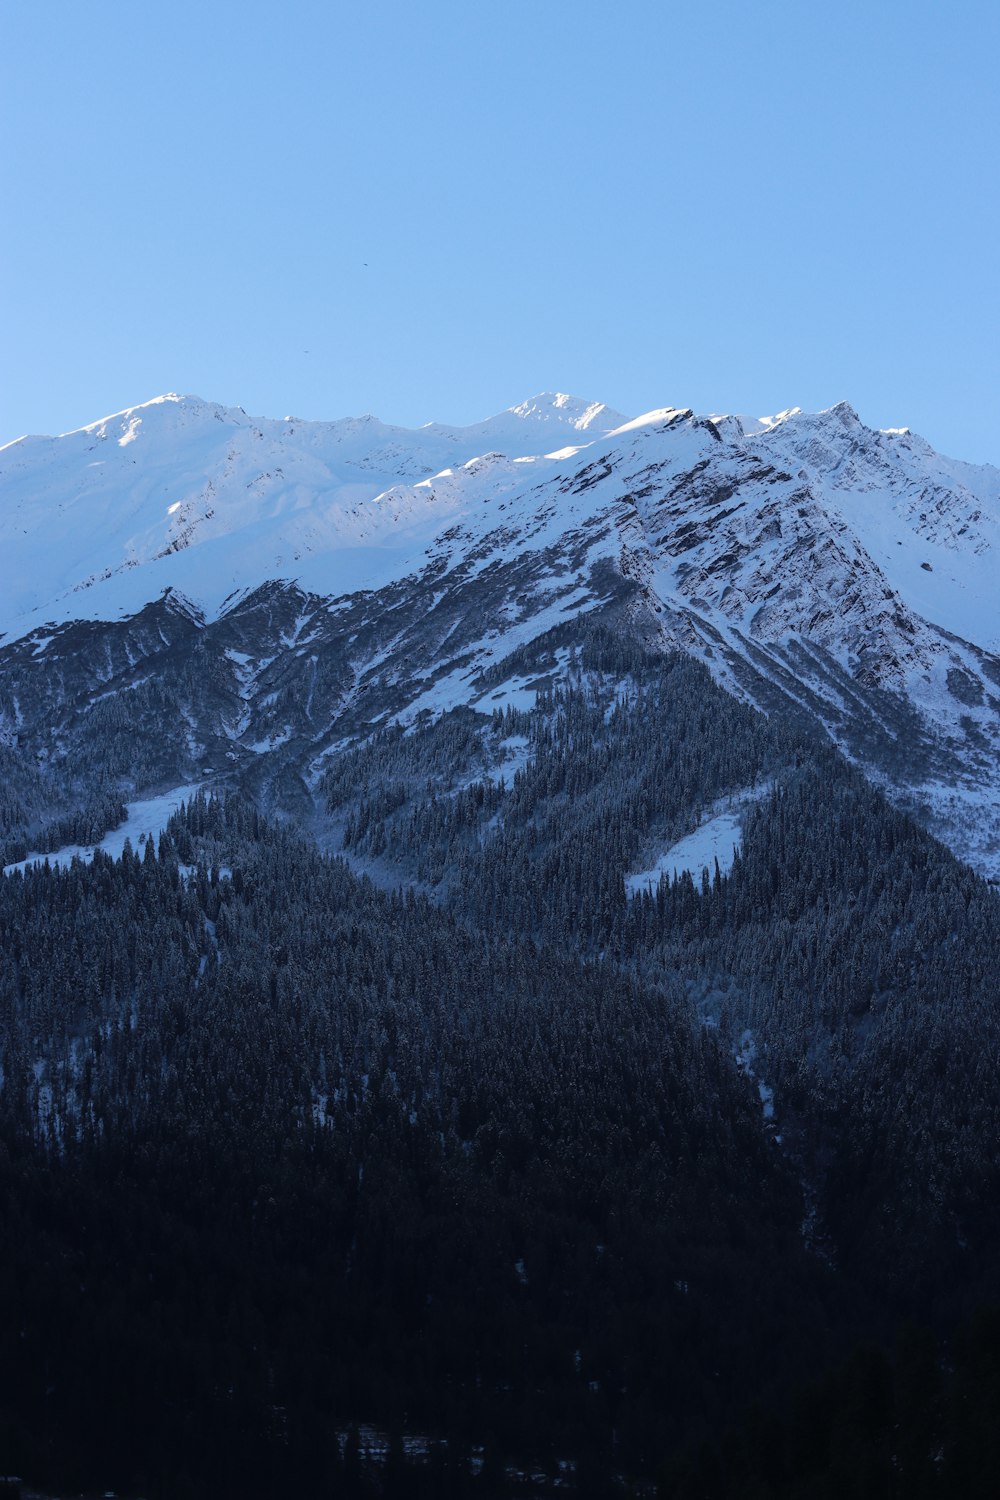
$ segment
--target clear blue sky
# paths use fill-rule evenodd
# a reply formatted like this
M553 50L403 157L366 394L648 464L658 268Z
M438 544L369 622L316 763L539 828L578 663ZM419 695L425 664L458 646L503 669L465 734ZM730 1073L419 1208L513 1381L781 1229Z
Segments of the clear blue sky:
M316 3L312 0L3 0L0 4L0 328L0 437L65 430L167 390L193 392L262 415L328 418L371 410L391 422L474 421L546 387L602 400L630 414L665 404L757 413L850 400L871 425L910 425L952 455L1000 463L1000 5L993 0L679 4L542 0Z

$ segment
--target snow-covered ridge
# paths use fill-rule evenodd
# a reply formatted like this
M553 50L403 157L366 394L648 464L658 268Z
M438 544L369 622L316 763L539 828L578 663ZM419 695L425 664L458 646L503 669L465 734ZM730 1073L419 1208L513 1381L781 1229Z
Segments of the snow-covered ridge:
M211 615L227 596L273 577L296 578L322 593L379 584L408 570L446 515L431 500L423 478L452 471L485 454L535 457L586 430L591 437L620 424L622 414L564 395L541 395L469 429L435 424L414 430L390 426L371 416L324 423L251 418L244 410L170 393L55 438L25 437L0 449L0 591L3 599L0 632L11 640L46 619L120 618L172 587Z
M627 609L646 637L697 656L723 685L765 708L792 704L905 796L927 801L935 828L965 829L954 844L1000 871L1000 636L1000 470L944 458L908 430L874 431L845 401L819 414L790 409L773 417L703 416L671 404L629 419L597 402L545 393L474 426L402 429L367 416L326 423L262 418L193 397L167 395L56 438L25 438L0 450L0 644L11 673L0 679L0 741L13 745L22 733L23 687L35 697L39 729L58 681L62 706L141 685L152 653L188 650L199 631L213 657L214 723L194 736L232 756L300 753L307 778L314 774L315 743L337 742L345 718L357 727L480 702L494 667L512 650L591 611ZM969 801L992 810L971 835L963 810ZM71 627L70 622L124 622L118 635ZM179 758L173 771L178 783L198 768ZM944 806L934 787L956 790L959 804Z
M122 617L172 587L211 616L233 594L280 576L326 596L383 583L422 566L435 537L460 518L476 534L500 495L543 486L615 449L625 458L637 442L662 444L662 455L634 450L636 464L644 458L681 480L690 461L759 458L820 490L920 614L987 645L1000 640L1000 627L979 628L995 612L994 553L1000 528L1000 471L944 459L906 430L879 433L865 427L847 402L815 415L794 409L766 418L698 417L684 408L662 407L631 420L599 403L545 392L469 428L430 424L412 431L365 417L328 422L264 419L192 396L164 395L56 438L27 437L0 449L1 632L9 641L51 620Z

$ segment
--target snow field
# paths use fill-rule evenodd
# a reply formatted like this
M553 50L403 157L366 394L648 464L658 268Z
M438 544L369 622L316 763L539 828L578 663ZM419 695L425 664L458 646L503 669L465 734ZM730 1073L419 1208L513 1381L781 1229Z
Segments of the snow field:
M758 787L747 788L724 799L721 809L719 803L695 831L674 843L648 868L626 876L625 885L627 895L632 898L647 891L654 895L662 875L673 881L688 872L698 887L705 869L713 876L716 859L722 874L728 873L734 862L735 854L741 843L744 817L748 805L769 794L772 785L768 782Z
M157 838L175 812L200 790L200 783L176 788L169 792L128 804L128 818L117 828L107 833L99 843L91 846L70 845L50 854L31 853L24 860L5 866L3 872L7 875L47 861L53 867L69 867L75 857L89 863L98 848L117 859L122 855L127 838L134 850L139 848L140 839Z

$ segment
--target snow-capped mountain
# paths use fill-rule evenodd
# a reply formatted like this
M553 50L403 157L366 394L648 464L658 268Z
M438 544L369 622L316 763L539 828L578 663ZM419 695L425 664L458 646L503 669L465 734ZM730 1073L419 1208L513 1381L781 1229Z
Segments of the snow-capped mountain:
M435 424L415 431L393 428L370 416L327 423L251 419L241 410L170 394L55 439L26 437L0 450L0 538L5 548L4 601L0 630L10 638L42 620L114 617L155 597L167 587L185 591L214 613L228 593L279 576L295 577L326 594L348 581L385 581L416 557L442 517L429 514L426 490L398 496L394 509L377 498L392 484L417 481L495 449L514 455L535 453L602 433L624 420L616 412L566 396L539 397L467 430ZM348 573L341 578L337 563L349 553ZM137 567L145 570L141 579L126 576Z
M945 459L908 430L872 431L848 405L753 420L665 408L634 418L562 394L538 396L473 427L394 428L369 417L329 423L265 420L189 397L165 396L59 438L24 438L0 451L1 572L0 735L44 764L77 758L108 699L157 750L119 771L137 788L225 771L287 806L305 803L329 753L375 727L466 704L488 711L510 651L585 614L604 613L662 646L694 653L731 692L827 734L982 871L1000 876L1000 600L995 583L1000 531L1000 470Z

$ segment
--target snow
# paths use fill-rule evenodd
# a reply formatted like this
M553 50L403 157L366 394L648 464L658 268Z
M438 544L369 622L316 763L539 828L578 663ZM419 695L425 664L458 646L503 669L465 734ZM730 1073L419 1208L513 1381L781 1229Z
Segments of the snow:
M537 700L537 688L527 685L533 679L522 678L511 678L504 683L491 689L473 702L473 706L478 712L491 713L496 709L505 710L509 708L519 711L529 711L534 708Z
M967 464L936 453L929 444L905 428L875 430L867 428L846 401L822 413L805 413L796 408L761 422L763 432L749 435L760 452L782 460L792 471L804 467L812 483L884 571L891 584L917 614L989 649L1000 647L1000 592L996 587L997 551L1000 546L1000 471L988 465Z
M665 875L672 880L687 872L698 882L705 867L712 874L717 859L721 873L726 874L732 867L735 850L741 839L741 820L737 814L724 813L703 823L695 832L680 840L663 853L649 869L627 876L625 883L627 892L631 897L647 890L654 894L661 877Z
M122 855L126 839L130 841L133 850L140 850L140 840L158 837L174 813L199 791L200 783L181 787L127 805L128 817L119 827L106 834L98 844L90 846L71 845L49 854L31 853L24 860L4 866L3 874L10 874L17 870L23 871L31 865L47 862L54 867L68 867L75 857L90 863L97 848L117 859Z
M651 410L635 418L624 421L611 435L615 437L621 437L629 433L660 430L671 425L676 421L690 415L690 411L682 408L664 407Z
M454 792L482 781L497 786L503 784L508 787L512 785L519 772L523 774L533 759L530 740L524 735L510 735L495 746L497 758L493 764L483 767L475 767L466 780L454 788ZM500 815L496 813L488 826L495 827L499 820Z
M543 393L510 409L516 416L549 422L555 419L564 421L574 428L583 431L598 425L604 430L616 429L623 420L622 416L601 403L584 401L564 393Z
M527 482L538 461L554 472L558 461L536 457L558 430L595 436L621 417L598 405L563 396L541 397L469 429L439 426L409 431L364 418L312 424L259 419L191 397L168 395L55 439L27 438L1 448L0 575L0 631L13 639L49 622L127 617L171 587L211 618L235 595L271 578L293 579L319 596L341 596L382 586L425 566L431 546L452 521Z
M774 1093L773 1089L758 1078L754 1065L757 1059L757 1046L754 1034L750 1029L745 1029L742 1034L734 1055L737 1068L749 1078L757 1083L758 1096L762 1107L762 1115L766 1125L773 1129L775 1114L773 1099Z
M948 693L945 668L956 663L982 676L970 648L1000 649L1000 469L945 458L906 428L870 430L845 401L819 414L792 407L771 417L698 417L685 408L663 405L631 419L587 398L541 393L474 426L403 429L366 416L329 422L265 419L189 396L166 395L57 438L26 437L0 450L0 639L29 638L36 656L57 657L61 625L74 619L126 619L166 592L196 620L217 618L269 579L294 581L333 610L396 582L419 579L436 595L530 561L522 592L515 588L452 661L439 649L399 721L472 702L480 711L534 705L535 682L515 679L484 691L483 676L501 655L600 603L591 580L596 562L629 573L663 623L664 644L696 651L723 685L745 696L731 659L809 643L854 674L867 649L868 682L904 694L945 739L957 737L963 716L989 739L997 728L987 702L971 708ZM664 856L675 870L728 863L736 832L724 819ZM851 711L849 678L826 675L827 729ZM234 654L245 697L263 668ZM310 615L303 615L289 639L305 649ZM665 868L659 861L634 879L649 883ZM261 754L278 742L259 739L252 748Z
M601 459L620 472L651 461L678 478L707 457L714 463L749 452L793 475L803 473L834 514L841 516L914 612L986 647L1000 643L1000 592L994 587L1000 539L1000 470L945 459L907 430L867 430L845 402L819 415L790 410L763 419L714 418L715 429L683 408L663 406L630 420L594 401L545 392L473 427L396 428L369 417L320 422L250 418L241 410L171 393L58 438L25 438L0 449L1 632L12 638L70 619L128 616L171 587L213 618L232 595L274 578L293 579L322 597L344 597L421 571L457 522L462 532L461 555L513 505L510 530L529 534L536 548L563 536L572 517L584 522L611 498L604 483L557 495L548 488L569 464L577 472ZM500 537L481 567L510 554L511 542ZM617 471L609 486L623 492Z
M713 876L716 859L722 874L727 874L732 868L736 850L741 846L743 822L747 806L770 793L770 782L747 788L722 800L725 805L716 804L696 830L673 844L659 856L649 868L626 876L625 885L627 895L633 897L647 891L654 895L661 878L676 879L688 872L698 886L705 868Z
M267 738L252 742L243 741L240 747L255 754L265 754L281 747L291 738L294 732L292 726L286 724L281 730L275 732Z

